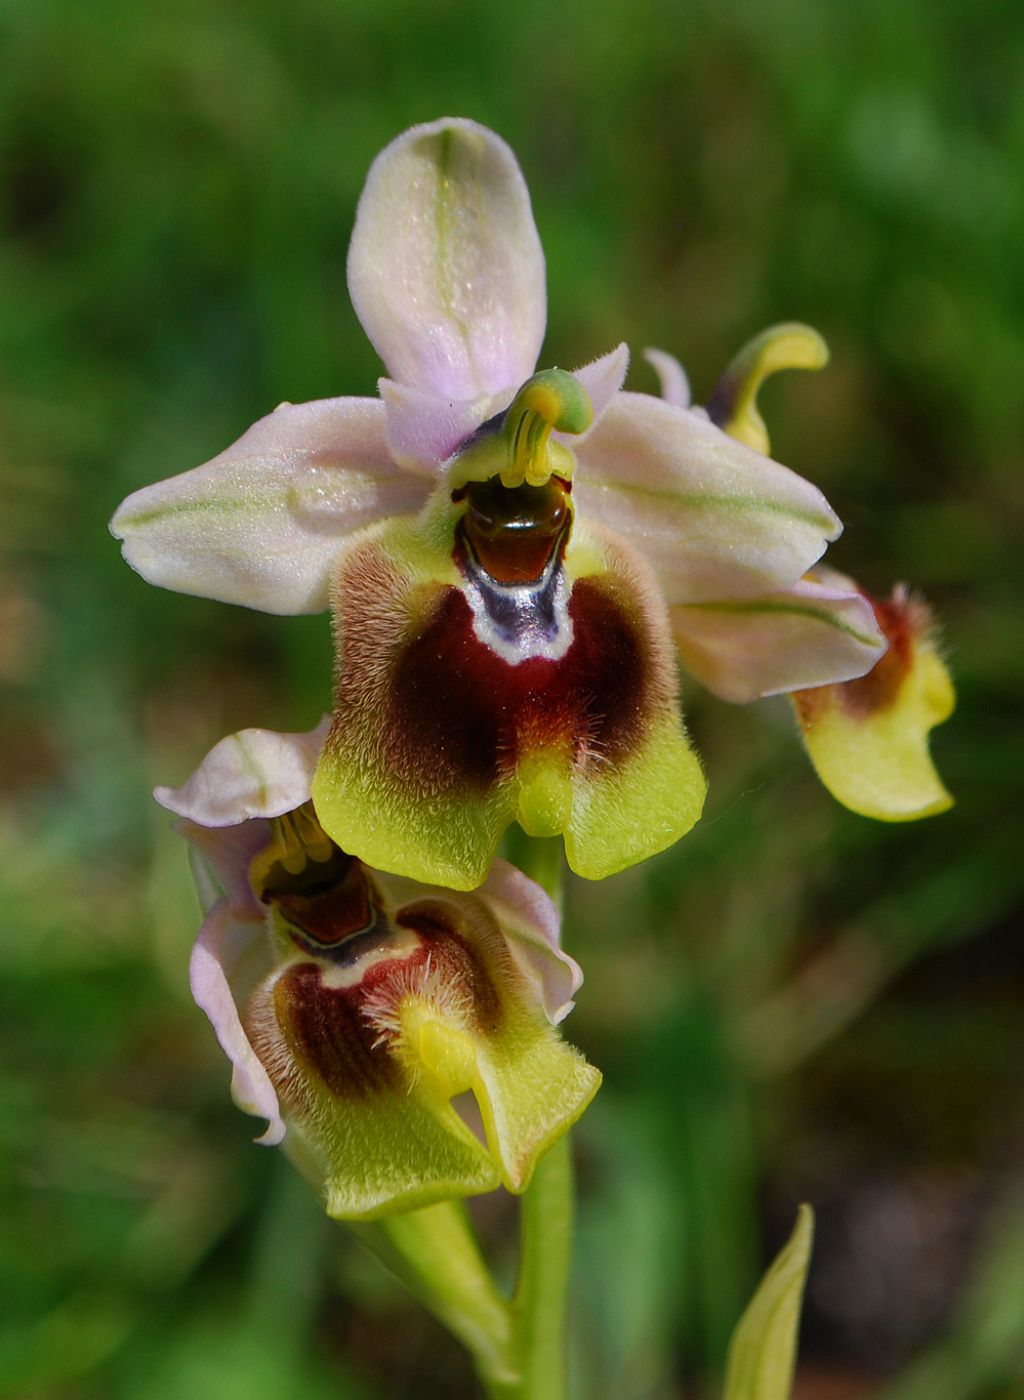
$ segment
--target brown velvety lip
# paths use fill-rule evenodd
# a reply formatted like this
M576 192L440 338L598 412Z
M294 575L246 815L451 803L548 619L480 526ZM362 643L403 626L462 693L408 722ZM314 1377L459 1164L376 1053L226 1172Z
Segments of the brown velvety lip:
M468 787L484 791L511 774L523 753L546 749L567 750L573 763L592 753L614 764L632 751L644 734L645 702L650 688L650 651L642 632L608 584L592 576L574 583L568 606L574 637L563 658L531 657L512 666L476 637L470 607L459 588L443 587L431 616L418 634L404 647L391 677L385 732L392 746L391 766L400 773L415 772L427 791Z

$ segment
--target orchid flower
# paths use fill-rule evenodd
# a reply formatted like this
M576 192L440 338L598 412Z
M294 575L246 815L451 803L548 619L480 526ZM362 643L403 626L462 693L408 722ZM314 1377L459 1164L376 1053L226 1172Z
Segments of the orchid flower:
M818 567L787 589L737 604L730 599L671 609L673 631L683 662L714 694L739 703L781 692L790 692L805 745L822 782L840 802L861 815L889 821L911 820L945 811L954 803L930 759L929 731L952 714L955 700L951 678L939 654L930 610L901 584L887 600L874 599L849 577ZM756 451L768 454L768 431L756 403L762 381L782 368L821 369L829 360L826 344L815 330L795 322L768 328L741 349L717 384L705 409L691 409ZM863 675L829 683L810 679L830 646L845 647L850 636L869 636L871 616L887 647ZM684 410L690 409L690 388L681 364L661 350L645 352L659 376L663 398Z
M569 865L584 877L602 878L670 846L699 819L706 785L679 715L673 634L686 664L718 674L735 698L843 681L868 671L886 646L866 601L832 596L803 578L842 526L819 490L698 412L621 388L629 357L623 345L581 369L534 372L547 318L544 261L523 177L509 147L492 132L468 120L446 119L405 132L377 156L360 202L348 260L348 285L357 314L388 370L377 399L334 399L277 409L206 465L134 493L111 522L131 566L156 584L282 614L333 610L337 663L334 717L311 789L318 820L333 840L368 864L422 881L470 890L485 878L505 827L516 820L530 836L563 836ZM835 623L777 653L759 641L764 598L792 596Z
M268 1120L262 1143L280 1144L322 1191L332 1217L370 1219L499 1186L518 1193L526 1188L539 1156L579 1117L598 1088L601 1076L551 1029L569 1012L582 973L559 945L557 913L546 893L513 868L498 860L476 893L455 893L376 871L340 850L319 826L309 801L311 779L327 729L327 721L307 735L249 729L219 742L181 789L157 788L156 799L182 819L179 827L195 849L197 882L207 912L191 960L192 990L233 1066L232 1092L241 1109ZM475 1099L483 1132L475 1132L451 1101L467 1094Z

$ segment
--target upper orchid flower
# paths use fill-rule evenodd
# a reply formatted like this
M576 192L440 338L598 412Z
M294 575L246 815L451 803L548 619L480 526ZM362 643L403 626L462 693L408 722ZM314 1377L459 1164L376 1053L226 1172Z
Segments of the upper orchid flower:
M461 895L374 871L341 851L322 831L309 804L310 781L326 729L326 724L307 735L248 730L220 742L181 789L157 789L157 800L183 818L180 828L198 852L197 879L207 913L191 958L192 989L233 1065L233 1094L242 1109L269 1120L263 1143L280 1142L322 1189L330 1215L366 1219L504 1185L516 1193L525 1189L539 1155L580 1116L600 1084L600 1075L550 1029L568 1013L582 974L559 946L557 914L543 890L504 862L496 862L482 888ZM476 1097L486 1142L470 1128L450 1101L465 1092Z
M708 688L726 700L741 702L790 691L806 747L822 782L842 804L863 815L886 821L911 820L945 811L953 803L936 770L928 750L929 730L949 717L954 707L953 683L938 653L930 610L900 585L888 600L875 599L850 578L818 567L788 589L737 605L732 600L671 609L673 628L683 661ZM826 344L811 327L789 322L769 328L743 347L716 385L705 409L693 409L762 454L770 451L767 429L756 404L763 379L784 368L821 369L829 360ZM820 678L820 663L829 648L845 649L860 636L867 644L878 630L887 647L864 674L826 684ZM682 365L659 349L646 352L659 377L665 400L688 409L691 394Z
M337 399L280 408L206 465L130 496L112 521L130 563L153 583L277 612L334 611L338 663L335 718L312 789L317 815L330 836L370 865L466 890L483 880L504 828L515 819L532 836L564 835L569 864L584 876L599 878L672 845L700 816L705 783L679 717L671 623L684 609L706 650L764 595L793 589L842 527L819 491L695 412L620 388L628 360L624 345L581 370L533 372L546 324L544 262L522 175L510 150L494 133L469 121L448 119L405 132L375 160L361 200L347 266L353 305L392 377L380 380L381 400ZM846 624L801 656L800 686L845 680L866 671L885 647L868 608L844 601L836 610ZM756 649L733 660L744 687L761 694L776 663Z

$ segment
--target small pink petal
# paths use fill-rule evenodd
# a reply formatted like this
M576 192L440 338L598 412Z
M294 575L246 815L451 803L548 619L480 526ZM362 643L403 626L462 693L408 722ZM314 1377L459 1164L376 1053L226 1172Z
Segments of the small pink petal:
M285 404L253 425L237 442L202 466L137 491L122 503L111 522L111 532L122 541L125 560L149 582L185 593L283 614L318 612L327 606L331 568L347 535L381 518L418 511L428 493L430 483L394 464L387 443L384 406L375 399L338 398L297 405Z
M457 450L491 413L491 395L468 400L457 400L439 397L428 391L407 386L382 378L378 385L387 413L387 435L390 450L396 462L409 469L424 473L431 473Z
M691 407L691 391L688 377L680 361L668 353L656 348L646 348L643 356L658 374L662 400L684 409Z
M629 361L629 349L625 343L620 343L615 349L600 358L572 371L575 378L579 380L587 391L592 404L595 424L622 386L628 369ZM580 442L582 435L558 434L570 445Z
M393 380L456 400L469 400L523 382L533 370L544 335L546 312L544 259L523 177L511 149L494 132L468 119L446 118L405 131L373 163L360 201L348 259L348 285L354 308Z
M878 628L871 605L858 590L831 587L806 578L787 591L757 598L672 607L671 621L682 663L707 688L726 701L745 703L771 695L853 679L869 671L886 649L885 640Z
M263 907L254 894L249 878L249 871L253 858L267 847L273 837L269 821L259 819L249 820L235 826L209 827L199 825L186 819L175 822L175 828L192 846L193 873L202 906L207 912L222 895L226 897L234 914L241 919L261 919L265 913Z
M221 1046L233 1066L232 1097L243 1111L268 1120L268 1128L257 1141L265 1145L280 1144L286 1132L277 1097L266 1070L256 1055L241 1024L236 999L243 1000L257 980L269 970L269 962L261 945L266 932L261 922L237 922L225 902L215 906L202 925L190 961L190 983L194 999L209 1018Z

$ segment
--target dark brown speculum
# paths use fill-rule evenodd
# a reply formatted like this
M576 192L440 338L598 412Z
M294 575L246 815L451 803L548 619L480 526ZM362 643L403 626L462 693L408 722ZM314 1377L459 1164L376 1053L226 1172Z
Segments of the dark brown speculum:
M503 486L498 478L469 483L456 494L455 499L466 499L466 510L460 528L477 562L495 580L504 584L524 584L539 580L556 549L566 537L571 523L570 484L553 476L544 486L523 485L511 488Z
M277 907L287 924L294 930L302 933L313 948L337 947L353 936L373 930L379 919L367 873L361 862L335 847L329 859L325 861L310 858L299 873L288 872L281 864L272 865L268 872L260 896L263 902Z

